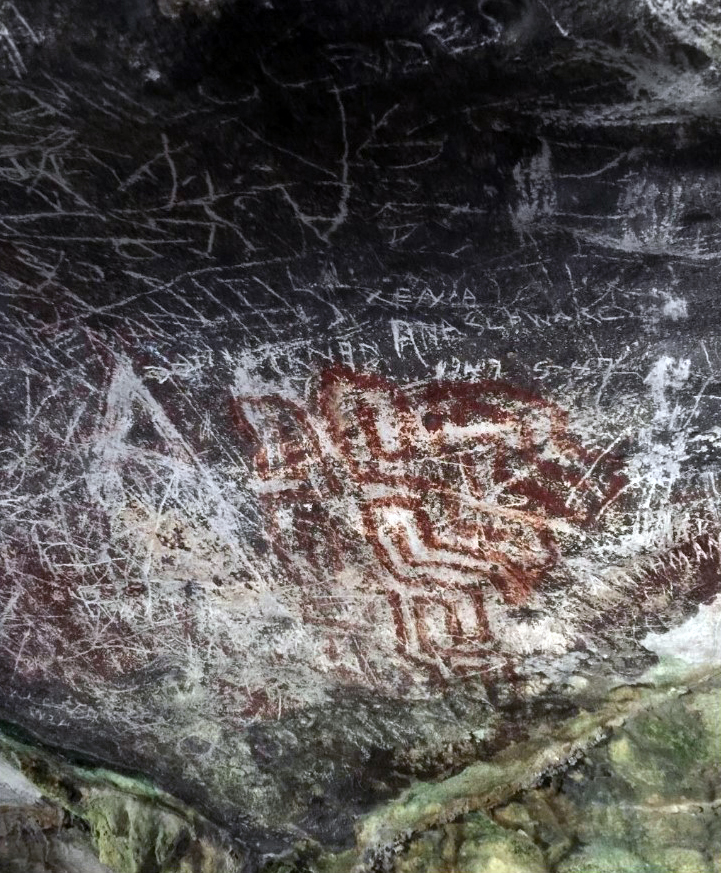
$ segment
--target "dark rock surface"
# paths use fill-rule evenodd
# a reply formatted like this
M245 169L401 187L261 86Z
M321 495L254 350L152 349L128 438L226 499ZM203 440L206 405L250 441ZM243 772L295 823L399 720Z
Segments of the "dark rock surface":
M336 852L353 847L361 820L419 780L442 780L597 708L614 685L639 681L661 653L710 669L717 665L719 391L720 131L719 16L712 3L647 2L204 3L5 0L0 6L0 344L0 476L3 510L0 519L0 715L10 730L79 764L147 778L228 834L251 870L307 839Z

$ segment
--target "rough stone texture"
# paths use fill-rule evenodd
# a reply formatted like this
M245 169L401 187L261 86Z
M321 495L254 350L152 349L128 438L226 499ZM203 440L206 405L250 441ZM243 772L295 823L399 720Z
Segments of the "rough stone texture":
M465 813L464 781L490 772L503 799L585 750L618 712L612 689L635 684L661 655L703 670L719 665L719 325L718 13L712 3L642 2L328 3L176 3L6 0L0 4L0 483L0 717L29 744L84 767L143 777L233 841L248 871L295 856L303 847L370 865L404 834ZM104 862L131 868L150 846L158 864L168 827L131 825L127 845L114 842L128 810L91 819ZM419 818L405 801L416 784L437 784L442 807ZM600 829L567 864L593 865ZM639 750L619 739L616 765L633 767ZM694 865L690 845L669 846L678 864ZM476 812L501 801L487 791Z
M31 806L5 805L0 806L0 869L5 873L77 873L112 873L109 868L98 862L84 828L80 828L58 807L46 803Z
M551 873L592 873L631 870L641 873L716 872L721 861L721 680L698 675L685 687L662 681L616 688L599 711L581 714L531 742L517 744L486 762L473 764L456 776L434 783L417 783L395 801L359 821L356 848L333 856L314 841L300 841L284 858L267 860L264 873L342 873L362 869L400 873ZM242 851L219 830L192 810L147 783L102 770L76 766L20 741L5 736L0 742L6 758L45 793L45 803L4 809L0 818L3 836L0 863L14 852L25 862L44 861L48 869L92 871L110 869L124 873L231 873L245 868ZM73 866L69 854L80 846L86 850L80 866ZM87 854L90 841L107 867L97 866Z
M97 768L78 767L59 757L9 736L2 736L0 746L7 760L15 766L17 774L32 781L43 794L43 801L32 806L15 804L0 809L0 864L11 860L9 871L24 870L21 863L45 863L51 869L71 873L101 873L109 870L121 873L233 873L243 868L243 853L229 841L226 835L176 799L156 789L144 780L130 778Z
M704 682L673 699L632 718L563 773L547 779L548 784L519 795L509 803L493 808L490 817L475 813L411 841L394 865L397 873L421 871L448 873L459 870L578 873L615 873L626 870L641 873L674 873L680 871L715 873L721 862L721 757L721 690L718 679Z

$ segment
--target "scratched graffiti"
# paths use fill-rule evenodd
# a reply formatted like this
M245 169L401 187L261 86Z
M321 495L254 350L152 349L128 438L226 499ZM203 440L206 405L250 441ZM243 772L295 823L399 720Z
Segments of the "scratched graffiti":
M484 602L489 591L505 605L520 606L551 575L566 545L596 521L601 510L615 499L626 482L618 456L587 451L570 433L563 409L531 392L498 381L430 382L405 388L387 379L336 366L322 373L310 409L275 394L234 397L231 403L232 418L245 451L252 460L255 485L265 512L271 545L290 572L303 566L311 587L304 614L309 621L333 627L333 611L313 599L313 585L350 571L363 573L369 585L386 593L399 650L415 662L460 672L481 666L491 632Z
M562 403L572 395L523 387L501 373L499 360L479 361L464 373L442 358L427 379L392 378L339 363L313 365L310 379L290 382L277 346L267 352L279 375L262 377L263 353L220 356L201 350L173 360L109 355L104 345L88 334L84 383L59 372L49 388L28 379L29 410L41 401L45 417L30 420L38 438L17 447L25 466L8 466L3 626L12 679L49 675L80 682L85 674L102 684L108 706L126 707L123 685L157 669L223 711L222 718L238 726L322 701L331 688L351 686L395 694L472 675L488 681L508 666L522 672L526 659L558 659L612 621L627 634L641 634L648 616L662 616L672 606L711 597L719 581L714 479L681 490L678 458L714 445L714 431L694 433L686 424L669 449L665 434L681 413L678 398L691 373L687 362L668 357L649 362L643 383L650 409L639 404L637 424L604 420L601 439L590 430L581 407ZM587 364L580 378L596 373L595 396L626 358ZM303 371L301 352L288 349L288 372ZM537 371L550 380L552 365L541 360ZM696 400L682 414L690 422ZM46 421L65 422L48 431Z
M149 43L128 65L128 41L98 43L94 16L72 15L89 38L75 59L55 40L57 13L29 0L0 1L0 713L48 740L112 759L113 747L151 775L182 769L183 785L214 795L208 806L262 816L302 808L341 771L355 781L370 742L383 751L453 740L479 723L479 709L449 718L448 701L507 694L523 706L584 676L637 678L648 663L642 640L679 624L720 589L721 344L707 317L717 311L721 178L717 170L719 69L678 47L660 55L657 31L647 41L635 10L615 9L612 30L625 45L574 35L575 10L592 4L486 4L474 11L412 10L409 26L357 39L352 20L374 20L361 3L335 36L308 40L313 4L223 20L191 57L217 59L228 79L199 73L179 89L171 65ZM258 771L245 744L278 728ZM678 6L694 44L693 15L676 4L646 4L657 22ZM184 54L182 30L168 30L163 43ZM298 728L321 712L329 730Z

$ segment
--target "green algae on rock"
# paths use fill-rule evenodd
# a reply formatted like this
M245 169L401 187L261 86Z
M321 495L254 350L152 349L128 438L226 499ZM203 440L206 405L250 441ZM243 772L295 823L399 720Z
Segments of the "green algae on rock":
M429 832L411 843L408 850L398 862L396 868L397 873L455 873L462 870L472 873L545 873L546 869L542 852L525 833L506 830L481 813L474 813L464 818L462 822L449 824L438 830Z
M633 870L642 873L675 873L682 870L715 871L721 852L721 759L718 737L721 724L716 716L721 702L721 682L716 677L633 717L615 730L609 740L588 751L583 759L547 786L520 794L510 806L494 809L494 818L506 826L522 827L532 833L553 868L561 873L578 873ZM543 829L539 808L551 813L556 833Z
M721 678L706 676L661 694L642 687L620 688L608 696L617 708L615 720L606 709L606 726L613 725L605 736L539 779L539 786L512 794L513 777L522 769L523 753L518 747L507 752L513 763L506 771L509 801L499 804L487 803L484 811L461 815L452 822L423 828L422 822L459 808L460 786L469 786L455 778L435 786L419 786L405 794L388 819L388 809L378 811L388 821L419 827L420 833L402 841L393 868L396 873L438 873L527 871L550 873L692 873L717 873L721 856L721 763L718 710L721 705ZM482 769L477 764L463 772L466 780L479 777ZM566 735L573 731L572 722L565 726ZM486 764L485 777L489 776L491 765ZM467 793L465 803L474 802ZM625 716L619 715L625 702Z
M34 783L60 817L65 812L88 830L99 861L116 873L236 873L242 868L243 854L224 834L196 812L168 794L156 789L146 779L137 779L100 768L81 767L71 764L61 756L0 733L0 753Z
M555 731L511 746L495 756L436 783L418 783L395 800L380 807L359 824L355 849L333 854L311 840L300 841L292 851L265 863L264 873L356 873L365 869L400 873L634 873L717 873L721 867L721 720L721 676L688 675L686 684L617 687L606 694L593 711L586 711L558 725ZM75 766L46 750L0 734L0 751L60 810L86 824L101 863L118 873L235 873L245 868L242 851L219 829L173 797L140 780L101 769Z

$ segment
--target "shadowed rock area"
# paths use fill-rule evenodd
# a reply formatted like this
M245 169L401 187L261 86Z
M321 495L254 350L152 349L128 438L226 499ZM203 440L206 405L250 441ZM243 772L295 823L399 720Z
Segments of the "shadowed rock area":
M717 694L721 649L719 455L720 80L721 16L711 2L651 1L319 2L8 0L0 3L0 738L0 869L155 873L381 871L719 871Z

